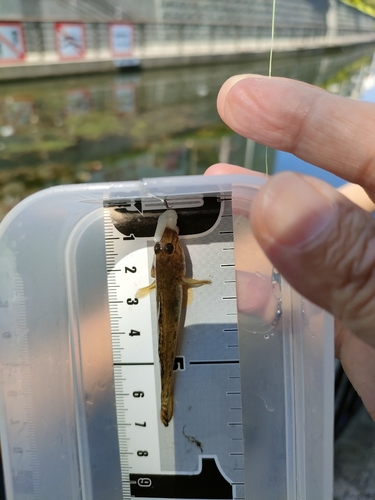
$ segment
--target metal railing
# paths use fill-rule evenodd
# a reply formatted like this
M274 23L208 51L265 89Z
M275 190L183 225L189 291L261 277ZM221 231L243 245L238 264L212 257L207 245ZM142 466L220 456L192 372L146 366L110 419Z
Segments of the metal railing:
M134 58L178 56L227 53L236 53L266 50L270 46L271 30L270 24L217 24L213 25L194 23L168 22L170 23L139 23L133 24L134 36ZM327 26L322 23L313 23L299 26L292 22L277 25L275 29L275 50L284 49L323 46L346 45L369 41L375 41L375 29L364 29L359 30L340 28L335 31L327 30ZM27 55L26 61L30 60L31 54L33 60L58 59L56 48L55 21L49 21L30 20L22 21ZM111 59L109 32L109 22L84 22L85 43L87 56L90 59Z

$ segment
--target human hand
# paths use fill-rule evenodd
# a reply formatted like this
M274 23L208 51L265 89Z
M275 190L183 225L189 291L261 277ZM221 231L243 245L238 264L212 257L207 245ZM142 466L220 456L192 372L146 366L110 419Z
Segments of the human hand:
M288 172L274 175L261 189L253 203L250 218L255 236L272 263L294 288L311 301L333 314L335 318L335 344L336 354L370 414L375 420L375 221L373 217L353 203L332 187L317 179ZM281 78L242 75L229 79L223 86L218 97L218 110L223 120L237 133L273 148L289 152L364 188L372 200L375 200L375 105L336 96L307 84ZM207 170L207 175L252 173L233 165L217 164Z

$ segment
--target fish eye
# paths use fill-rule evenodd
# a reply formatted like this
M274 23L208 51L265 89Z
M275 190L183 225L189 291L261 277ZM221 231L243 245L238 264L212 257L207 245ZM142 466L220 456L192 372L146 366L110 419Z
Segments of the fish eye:
M154 253L157 254L161 251L161 247L159 242L157 242L154 246Z
M174 249L174 245L171 243L167 243L163 248L164 252L170 255L173 253Z

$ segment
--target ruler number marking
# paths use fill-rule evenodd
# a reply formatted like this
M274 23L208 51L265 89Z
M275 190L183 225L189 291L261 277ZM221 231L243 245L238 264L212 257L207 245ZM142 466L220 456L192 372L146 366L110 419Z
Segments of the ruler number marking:
M183 356L176 356L174 362L173 370L176 371L184 371L185 369L185 357Z
M136 398L143 398L144 396L144 392L142 391L134 391L133 393L133 397Z
M135 266L130 267L132 268L126 266L125 269L125 273L136 273L137 269Z
M138 426L146 427L146 422L143 422L143 424L139 423L136 422L135 425Z
M127 299L127 304L130 305L138 305L139 302L137 298L132 299L130 298Z
M146 477L144 478L139 478L137 482L140 487L151 487L152 483L151 479Z
M131 329L130 334L129 332L129 336L133 337L134 336L140 336L140 333L142 332L135 330Z

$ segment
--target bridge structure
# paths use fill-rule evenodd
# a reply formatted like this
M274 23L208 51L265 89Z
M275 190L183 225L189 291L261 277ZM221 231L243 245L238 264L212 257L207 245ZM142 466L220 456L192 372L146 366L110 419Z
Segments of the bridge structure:
M138 0L3 0L0 7L0 80L4 80L70 74L112 71L125 66L140 66L144 68L240 61L264 57L270 52L271 43L272 0ZM345 4L339 0L277 0L276 7L274 49L275 53L296 52L310 50L324 50L332 48L367 43L375 43L375 18Z

